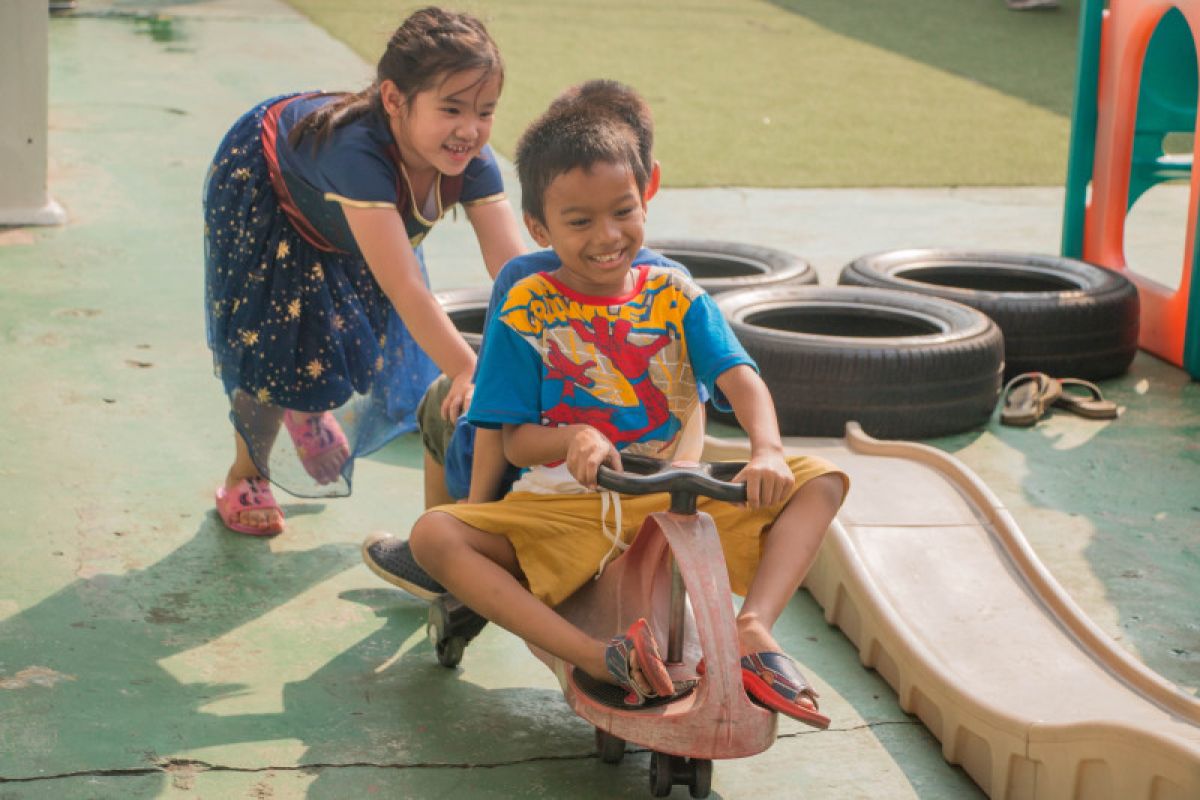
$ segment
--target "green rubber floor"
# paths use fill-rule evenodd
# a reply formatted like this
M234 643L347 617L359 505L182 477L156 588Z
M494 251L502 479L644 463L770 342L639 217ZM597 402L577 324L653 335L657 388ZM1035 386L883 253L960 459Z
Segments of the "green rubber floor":
M290 529L275 540L259 540L226 532L212 514L212 493L233 455L225 403L203 339L200 186L207 163L227 124L258 99L297 87L357 85L371 72L353 52L275 0L218 0L173 6L151 19L144 5L83 2L79 14L50 21L50 189L71 217L61 229L0 229L0 373L9 378L0 412L0 799L79 798L638 797L648 795L645 751L631 752L619 767L598 762L591 728L569 713L549 672L513 637L491 626L472 644L459 671L440 668L424 635L424 605L379 581L360 562L358 543L373 529L405 533L420 510L420 444L409 435L358 466L353 497L329 502L284 502ZM1048 565L1098 623L1159 672L1193 691L1200 682L1200 637L1194 617L1200 507L1200 384L1149 356L1139 356L1130 374L1104 386L1126 411L1115 423L1095 424L1057 414L1031 430L987 428L936 442L965 460L1001 496ZM1061 190L1036 188L812 191L685 190L664 192L650 206L652 234L755 241L807 254L830 284L840 264L866 251L914 244L1054 250ZM821 733L784 721L777 744L762 756L717 764L713 797L956 798L979 796L970 778L942 760L939 745L918 721L899 710L894 693L801 591L776 630L820 688L834 727ZM438 288L484 283L486 276L462 219L445 222L428 240L432 280Z

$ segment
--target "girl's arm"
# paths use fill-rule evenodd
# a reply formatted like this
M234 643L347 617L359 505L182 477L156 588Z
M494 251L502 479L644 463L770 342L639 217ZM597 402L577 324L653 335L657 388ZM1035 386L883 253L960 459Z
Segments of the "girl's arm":
M507 200L477 205L466 206L466 214L474 229L488 273L494 279L506 262L512 258L526 251L517 220Z
M786 499L795 483L794 475L786 462L773 401L765 384L755 370L744 364L728 369L716 379L717 386L728 400L740 425L746 432L751 445L751 455L746 468L732 480L747 482L747 503L752 508L774 505Z
M443 415L450 419L456 418L469 404L476 357L425 284L419 265L399 214L391 208L359 208L344 205L343 210L350 228L373 275L419 345L453 382L442 408Z

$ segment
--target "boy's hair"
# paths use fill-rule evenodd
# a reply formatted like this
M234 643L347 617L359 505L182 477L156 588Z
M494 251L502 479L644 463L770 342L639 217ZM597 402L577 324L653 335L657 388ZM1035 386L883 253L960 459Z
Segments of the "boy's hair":
M587 170L599 163L626 167L633 176L640 192L645 191L649 176L640 156L637 138L629 126L613 115L594 108L577 108L568 103L549 109L526 129L517 143L515 159L522 195L522 210L545 225L544 208L545 193L555 178L577 168Z
M609 79L593 79L569 88L552 101L549 107L550 111L568 108L589 108L612 114L628 125L635 135L642 164L648 176L653 170L654 122L650 107L638 92L628 85Z

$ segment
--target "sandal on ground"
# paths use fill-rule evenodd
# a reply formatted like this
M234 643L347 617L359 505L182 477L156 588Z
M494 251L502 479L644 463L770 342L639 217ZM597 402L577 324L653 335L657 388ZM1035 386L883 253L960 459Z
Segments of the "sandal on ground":
M741 657L743 686L752 700L773 711L784 714L821 730L828 728L832 720L816 710L818 696L790 656L777 652L760 652ZM797 702L802 697L810 700L815 708L809 708Z
M1062 385L1058 380L1040 372L1028 372L1013 377L1005 386L1002 392L1003 405L1000 416L1001 423L1010 426L1029 427L1035 424L1062 394Z
M1089 381L1073 378L1064 378L1060 380L1063 390L1053 404L1085 418L1094 419L1115 419L1119 415L1116 403L1103 397L1100 388ZM1073 388L1082 389L1086 394L1068 391Z
M223 524L232 531L254 536L271 536L281 533L284 528L281 510L273 495L269 482L263 477L241 479L232 488L218 487L215 498L217 512ZM263 526L255 526L238 521L238 515L247 511L271 511L280 512L277 521Z
M292 439L301 462L307 473L321 484L328 484L337 480L342 466L349 456L348 441L340 425L330 412L308 415L286 410L282 420ZM337 449L342 449L344 454L341 460L331 465L321 457Z
M640 706L655 698L669 698L675 695L675 687L662 659L648 624L644 618L634 622L624 634L614 637L607 646L605 656L607 669L610 675L620 687L626 690L625 704L629 706ZM633 657L636 652L637 666L648 687L641 684L634 676Z

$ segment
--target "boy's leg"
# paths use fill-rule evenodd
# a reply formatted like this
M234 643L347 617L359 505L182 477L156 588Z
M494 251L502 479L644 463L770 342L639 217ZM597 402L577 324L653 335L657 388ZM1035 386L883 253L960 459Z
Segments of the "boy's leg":
M769 631L795 593L814 562L826 532L841 504L844 494L844 482L839 474L825 474L808 481L792 497L775 520L766 535L760 562L737 619L742 654L780 649Z
M423 473L424 477L424 506L426 510L436 506L454 503L455 499L447 490L444 464L436 460L427 449L424 453Z
M530 643L582 669L594 678L607 682L613 681L605 665L605 643L588 636L530 593L520 581L521 572L515 551L507 538L473 528L449 514L433 510L423 515L414 526L409 539L416 560L453 595L473 610Z
M455 422L444 418L440 411L442 403L451 385L451 381L444 375L440 375L427 389L417 407L416 417L424 449L424 501L426 509L455 502L446 485L445 466L445 455L455 429Z
M416 418L424 449L424 499L425 509L456 502L447 489L444 466L445 454L455 427L440 414L441 403L451 383L443 374L427 389L417 407ZM361 554L365 564L379 577L419 598L431 601L447 591L417 564L407 541L380 530L368 536L361 545Z
M771 629L794 594L813 563L828 527L841 504L846 487L839 474L825 474L808 481L794 494L774 521L766 534L759 565L736 620L740 651L743 656L743 673L754 685L747 685L747 691L770 707L820 728L828 727L829 720L817 711L816 694L773 637ZM774 671L770 681L762 681L768 671Z

